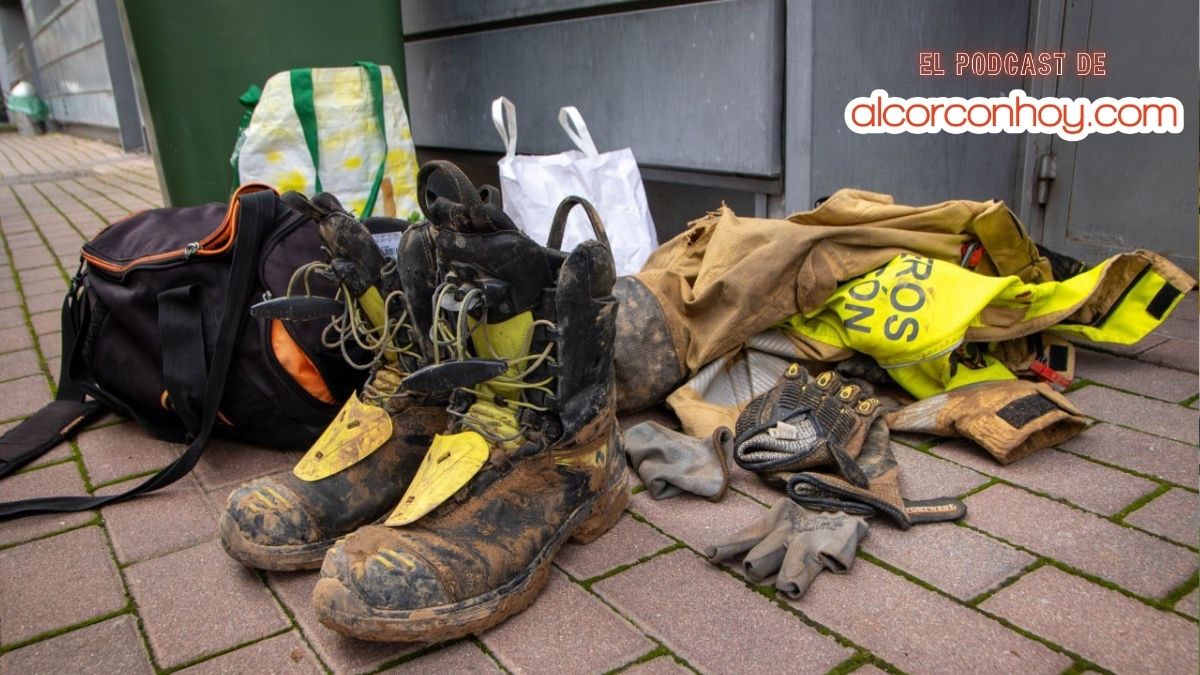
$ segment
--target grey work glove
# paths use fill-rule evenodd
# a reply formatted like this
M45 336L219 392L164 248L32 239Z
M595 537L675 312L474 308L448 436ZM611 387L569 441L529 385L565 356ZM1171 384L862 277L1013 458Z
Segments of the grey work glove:
M733 433L725 428L718 428L711 438L699 439L670 429L655 422L642 422L625 431L623 435L625 449L631 464L654 499L661 499L687 492L718 502L723 496L728 483L728 473L722 445Z
M900 469L891 451L889 429L881 415L883 406L868 383L847 379L830 370L811 378L803 368L794 363L775 387L752 400L738 418L732 452L734 461L747 470L758 472L767 484L782 487L798 503L809 508L868 516L882 511L904 529L916 524L957 519L966 515L965 504L951 497L917 501L906 501L901 494Z
M826 569L836 573L845 573L852 566L859 541L867 535L868 527L864 518L840 512L817 512L806 510L788 498L780 498L765 516L729 536L726 540L707 548L705 552L710 561L716 564L744 554L742 567L748 578L758 583L776 573L775 587L791 600L803 596L817 574Z

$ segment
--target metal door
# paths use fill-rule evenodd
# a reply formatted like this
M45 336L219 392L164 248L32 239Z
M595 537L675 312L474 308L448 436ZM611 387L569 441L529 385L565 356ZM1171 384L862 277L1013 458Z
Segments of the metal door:
M1074 143L1059 138L1031 140L1031 158L1049 151L1051 158L1040 162L1043 180L1055 175L1040 205L1036 188L1024 192L1034 219L1041 217L1042 242L1051 248L1094 262L1120 251L1143 247L1164 254L1194 273L1197 261L1197 150L1198 146L1196 46L1198 42L1198 5L1193 0L1176 0L1158 3L1093 2L1089 0L1067 0L1062 13L1062 51L1068 52L1068 67L1058 80L1056 96L1071 98L1172 96L1184 103L1184 128L1181 134L1094 134ZM1107 51L1107 75L1083 77L1074 74L1074 53ZM1031 180L1040 178L1035 168Z

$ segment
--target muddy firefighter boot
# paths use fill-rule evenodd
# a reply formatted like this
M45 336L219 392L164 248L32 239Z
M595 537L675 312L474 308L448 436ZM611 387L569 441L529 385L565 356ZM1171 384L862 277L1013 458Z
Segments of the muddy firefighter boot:
M293 286L307 288L310 275L327 278L340 286L341 314L333 319L323 336L327 347L339 346L345 359L357 367L372 370L360 397L353 395L292 472L254 480L232 492L218 527L225 550L234 558L250 567L274 570L316 569L335 539L386 515L399 499L418 466L434 434L446 428L446 396L415 394L399 386L405 376L425 364L432 314L415 314L405 298L432 294L436 277L431 227L426 223L410 224L393 220L391 230L403 230L399 266L395 257L383 254L366 227L344 211L331 195L319 195L311 202L291 193L284 198L293 207L316 218L329 261L310 264L297 271ZM254 308L259 315L303 319L313 298L289 289L288 296L264 302Z
M419 471L396 508L382 524L370 525L337 542L327 555L312 600L323 624L349 636L366 640L436 642L480 632L529 607L548 580L552 559L566 541L588 543L612 527L628 504L627 469L616 422L612 352L616 306L611 294L615 267L599 219L587 203L573 197L559 208L546 249L517 230L505 216L478 210L478 204L433 204L434 208L454 208L459 231L440 230L436 243L447 274L435 297L437 344L451 357L411 375L408 385L419 390L455 386L448 411L455 418L449 434L435 436ZM578 203L589 213L597 240L582 243L568 255L558 251L568 211Z

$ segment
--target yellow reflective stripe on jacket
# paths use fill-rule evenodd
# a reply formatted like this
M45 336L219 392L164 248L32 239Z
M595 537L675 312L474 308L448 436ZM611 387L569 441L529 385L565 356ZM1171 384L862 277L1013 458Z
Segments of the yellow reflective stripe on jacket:
M1167 280L1150 269L1134 283L1121 302L1117 304L1100 325L1095 326L1078 324L1058 324L1047 329L1058 333L1068 333L1085 337L1095 342L1104 342L1127 345L1136 343L1160 325L1184 297L1183 292L1170 302L1160 320L1154 320L1152 315L1147 312L1149 305L1168 284Z
M931 391L936 381L952 387L949 370L949 353L965 341L991 342L1025 336L1045 330L1080 335L1097 342L1132 345L1160 325L1196 281L1162 257L1142 251L1112 257L1084 273L1060 282L1025 283L1016 277L989 277L960 268L952 263L910 254L899 255L880 269L842 284L822 306L806 316L793 316L784 324L803 338L872 355L883 367L895 370L936 359L938 364L892 374L916 396ZM957 376L977 381L983 374Z

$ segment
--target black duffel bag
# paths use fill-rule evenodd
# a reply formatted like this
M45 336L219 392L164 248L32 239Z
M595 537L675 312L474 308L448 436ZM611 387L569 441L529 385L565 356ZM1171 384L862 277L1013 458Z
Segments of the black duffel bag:
M42 513L75 511L95 508L169 485L193 469L211 435L282 449L307 447L331 421L342 402L364 381L365 373L348 367L339 350L322 346L323 321L291 322L249 317L249 307L264 297L284 295L295 269L323 256L316 223L307 215L289 207L267 186L250 185L241 187L228 204L149 210L112 224L83 247L81 268L71 283L62 311L62 367L56 399L0 438L0 478L11 473L75 434L108 409L132 419L158 438L190 444L178 459L133 489L116 495L42 498L0 504L0 520ZM333 298L337 291L331 283L313 278L311 293Z

